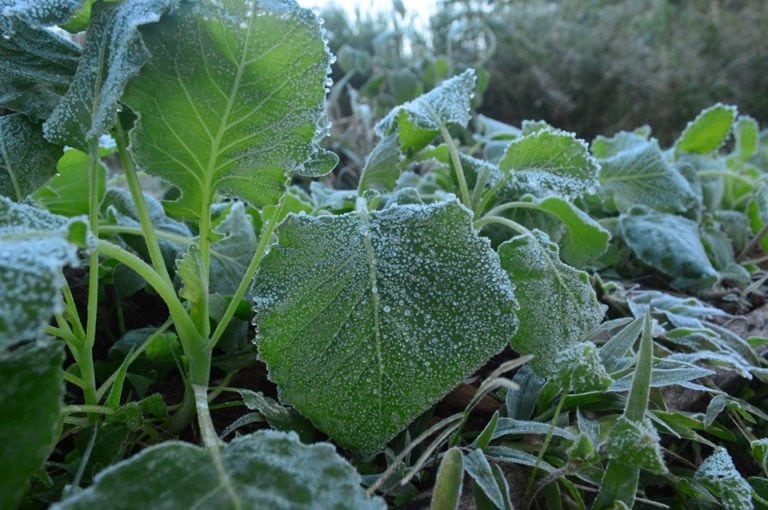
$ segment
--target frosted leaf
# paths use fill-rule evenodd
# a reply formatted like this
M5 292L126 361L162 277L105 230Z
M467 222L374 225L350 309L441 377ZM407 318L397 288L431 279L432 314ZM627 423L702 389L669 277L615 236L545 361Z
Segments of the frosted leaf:
M750 442L750 446L752 451L752 455L762 469L768 469L768 438L761 438Z
M140 36L138 27L157 22L162 14L175 4L177 0L128 0L119 4L99 2L92 7L92 17L82 56L72 83L67 93L45 123L45 134L49 140L79 148L87 152L89 142L107 133L116 122L119 103L127 82L136 75L150 56Z
M330 58L317 17L309 10L301 9L293 1L260 3L257 10L253 2L187 2L157 23L142 29L142 36L152 57L127 87L123 101L142 117L131 133L131 150L138 163L149 173L162 177L180 189L182 198L166 204L174 215L189 218L199 218L206 214L217 190L259 206L276 203L283 190L287 172L316 174L318 166L330 170L315 143L325 132L325 84L329 69Z
M210 292L225 295L230 295L234 294L245 272L256 249L256 236L252 218L248 215L242 202L234 202L222 221L214 227L214 232L223 237L211 246L210 279Z
M754 508L752 500L752 490L749 484L737 470L727 450L718 446L714 451L699 467L695 473L693 479L704 484L718 495L725 510L741 510Z
M602 168L600 178L601 192L608 201L613 203L619 211L626 211L636 205L643 205L659 211L670 212L685 211L696 205L697 198L689 183L677 169L666 161L655 139L649 142L634 144L610 157L599 161Z
M342 446L368 455L376 452L415 418L503 348L516 329L514 290L487 240L478 237L472 229L470 212L454 201L427 205L395 205L369 214L355 213L326 217L289 216L277 230L279 242L262 261L254 286L260 356L266 361L271 379L278 384L282 401L292 405Z
M632 421L621 415L617 420L610 432L605 448L608 458L629 466L633 466L653 473L662 474L667 472L659 443L660 439L650 420L646 418L639 422Z
M756 120L752 117L740 115L734 124L733 129L735 139L734 150L734 155L742 161L747 161L756 154L760 144L759 130L759 126Z
M644 263L671 277L674 285L684 289L703 289L712 287L718 280L719 276L709 260L699 236L698 226L695 222L679 216L649 211L648 209L638 207L619 217L619 226L622 237L638 258Z
M593 154L596 158L605 159L616 155L622 152L644 146L648 143L647 137L637 133L622 131L609 138L601 135L596 137L591 144L591 149Z
M0 32L5 36L12 36L15 28L14 20L19 19L36 26L50 26L65 23L81 5L83 0L0 0Z
M675 151L679 153L708 154L718 150L724 143L730 132L737 113L737 107L718 103L702 111L693 121L689 122L685 129L678 139L675 144Z
M56 163L62 151L61 147L49 143L43 138L39 124L32 122L23 113L0 116L0 195L21 201L41 186L52 176L56 173Z
M363 172L360 179L358 188L361 192L368 189L373 189L383 192L390 191L395 188L402 169L402 162L404 158L400 150L400 146L398 138L396 134L390 134L383 139L380 143L376 145L367 158Z
M608 244L611 238L611 234L595 220L571 202L557 197L548 197L533 202L537 209L557 217L562 223L565 229L563 236L559 239L560 255L565 263L579 267L584 265L602 255L608 248Z
M0 297L0 348L24 339L34 338L41 334L53 314L61 310L60 291L65 283L62 268L67 265L74 265L78 263L76 243L84 245L86 226L81 219L70 219L54 215L27 205L16 204L0 196Z
M62 342L42 341L25 345L10 351L0 350L0 449L0 508L16 508L28 485L29 479L40 469L58 440L60 414L63 402L64 388L62 372L63 351Z
M528 193L541 197L555 195L569 200L597 190L600 165L589 153L587 144L570 133L549 128L542 128L526 136L512 141L498 165L509 180L508 187L519 196Z
M579 393L591 391L598 391L606 389L612 381L601 361L600 355L594 343L590 342L580 342L558 353L555 359L555 365L559 368L555 378L562 387Z
M34 119L45 120L65 94L74 75L80 56L80 48L73 43L47 29L36 28L17 20L14 24L15 34L8 38L0 37L0 105L11 110L25 113Z
M481 449L474 449L464 456L464 467L466 472L472 479L476 485L493 504L496 509L506 509L505 503L506 496L501 490L496 480L490 463Z
M575 269L560 261L557 248L543 232L536 230L530 234L520 235L500 245L498 250L502 266L509 274L515 287L520 306L518 316L520 323L518 330L511 342L512 347L519 352L536 356L529 364L539 375L552 376L559 370L555 360L558 353L583 340L587 332L597 326L602 319L605 309L598 301L589 281L587 273Z
M376 133L382 138L396 131L399 138L403 151L416 151L426 147L440 132L439 122L449 125L458 125L464 127L469 123L471 100L475 90L476 74L473 69L469 69L460 74L444 81L437 87L413 100L396 107L375 125Z
M377 497L369 498L360 485L361 477L348 462L337 454L333 446L327 443L303 445L295 434L272 431L260 431L236 439L221 449L205 449L186 443L171 441L150 447L131 458L109 467L96 476L93 485L54 505L51 509L60 510L107 508L115 510L131 510L137 508L151 508L155 510L176 510L195 508L297 510L301 509L384 510L384 501Z

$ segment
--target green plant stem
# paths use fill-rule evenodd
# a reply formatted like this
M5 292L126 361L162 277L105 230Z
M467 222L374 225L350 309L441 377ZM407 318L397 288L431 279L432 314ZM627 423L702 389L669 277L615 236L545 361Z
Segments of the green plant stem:
M734 172L726 172L715 170L706 170L698 172L698 177L728 177L738 181L751 187L755 184L753 181L745 177Z
M164 281L171 285L172 284L155 231L155 227L152 223L134 163L127 149L127 137L122 125L118 122L115 129L115 139L122 168L125 174L127 182L136 210L141 227L141 231L144 238L152 265Z
M112 258L122 263L142 277L160 296L167 305L182 346L186 352L192 351L195 346L204 346L206 342L200 335L191 320L186 310L176 294L173 286L166 283L148 264L132 253L114 244L104 240L97 241L96 252Z
M62 411L65 415L78 413L93 414L112 415L116 412L114 410L108 407L97 405L69 405L64 407Z
M281 216L285 206L285 199L288 193L284 193L279 202L276 210L262 230L260 234L259 240L256 251L249 264L241 281L226 310L209 340L209 348L213 349L223 334L234 315L240 303L251 284L256 271L268 248L272 238L272 236Z
M75 331L73 332L80 338L85 338L85 332L77 310L76 303L75 301L68 283L63 288L63 292L66 309L66 315Z
M93 249L89 256L88 290L87 305L88 312L83 342L78 357L78 367L84 384L83 388L84 400L87 405L97 405L95 373L93 358L93 348L95 344L98 311L99 269L99 250ZM98 193L100 182L99 166L100 165L98 139L93 138L88 144L89 207L89 225L92 237L98 241L99 235L99 222L98 211L100 198Z
M566 395L565 392L561 396L556 407L545 439L528 479L523 499L527 502L526 506L530 506L531 499L533 496L532 491L534 487L536 475L539 469L539 466L543 460L544 457L553 437L555 428L560 415L561 414Z
M475 222L474 225L475 229L479 230L483 227L490 224L497 224L505 226L523 235L530 234L530 230L518 223L506 218L495 216L486 215Z
M495 207L489 211L483 216L487 216L498 217L502 213L508 210L513 209L519 208L530 209L537 209L536 205L530 202L518 201L511 202L507 202Z
M467 208L472 208L472 202L467 182L460 159L458 147L456 145L453 138L440 117L428 104L427 107L430 111L432 118L438 126L439 130L448 150L458 183L462 202Z
M100 227L100 233L105 234L123 234L140 236L144 235L144 232L141 228L112 225L105 225ZM183 236L160 230L160 231L155 232L156 238L161 239L185 246L191 245L195 242L193 238Z
M768 224L765 224L758 232L750 241L747 245L738 256L736 260L743 260L749 253L753 248L759 245L768 234Z

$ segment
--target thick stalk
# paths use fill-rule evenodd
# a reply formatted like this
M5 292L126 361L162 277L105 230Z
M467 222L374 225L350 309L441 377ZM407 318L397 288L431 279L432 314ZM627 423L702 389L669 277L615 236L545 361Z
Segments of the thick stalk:
M497 224L505 226L512 230L524 235L530 233L530 230L518 223L503 217L486 215L474 223L474 229L480 230L484 226L490 224Z
M152 224L133 160L127 150L127 135L118 121L115 131L115 138L121 163L137 213L152 265L164 281L170 285L172 284L155 231L154 225Z
M201 345L191 350L184 349L189 361L188 374L186 382L185 394L181 406L174 416L168 431L171 435L176 435L183 431L197 413L209 413L207 406L204 410L199 408L199 403L195 393L195 387L198 387L198 394L202 389L207 391L210 377L212 354L212 350L205 345Z

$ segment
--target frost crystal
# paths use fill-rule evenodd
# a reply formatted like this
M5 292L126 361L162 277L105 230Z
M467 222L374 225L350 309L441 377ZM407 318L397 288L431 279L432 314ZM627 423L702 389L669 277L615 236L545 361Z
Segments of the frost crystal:
M725 510L735 510L752 509L753 505L751 496L752 492L750 485L736 469L728 452L725 448L719 447L698 467L693 479L703 483L718 493Z
M667 469L664 463L659 444L660 439L656 430L647 418L640 422L634 422L622 416L617 421L610 433L606 446L606 451L609 458L623 464L632 465L651 472L661 474L666 473Z
M559 353L555 360L555 364L558 368L556 378L562 386L577 392L599 391L605 389L611 384L612 380L602 363L599 353L595 345L590 342L580 342Z

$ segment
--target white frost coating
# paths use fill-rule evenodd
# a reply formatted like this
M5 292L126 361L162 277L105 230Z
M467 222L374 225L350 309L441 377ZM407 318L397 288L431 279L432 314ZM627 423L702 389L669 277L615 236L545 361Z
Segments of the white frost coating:
M487 239L478 238L472 229L470 211L453 201L428 205L396 204L369 214L352 213L330 217L288 217L278 229L279 243L262 262L254 284L260 355L267 362L271 379L279 385L283 401L290 403L343 446L366 454L375 452L427 408L507 344L516 327L514 291Z
M13 18L19 18L32 25L39 26L49 26L66 22L80 6L83 0L0 0L0 13L2 17L0 21L0 31L4 37L12 36L14 31L13 24Z
M77 248L68 241L70 227L76 223L82 223L81 219L69 219L53 215L26 205L15 204L0 196L0 297L0 346L24 339L33 338L41 334L52 314L61 311L60 290L65 283L61 268L67 265L78 265Z
M595 344L591 342L580 342L557 354L554 364L559 368L556 377L562 386L578 393L590 391L597 391L606 389L611 383L612 379L607 372L601 360L599 353Z
M170 441L147 448L134 457L111 466L97 475L93 485L52 507L57 510L103 508L130 510L138 507L156 510L174 510L182 508L259 508L279 510L309 509L320 510L332 508L342 510L383 510L386 506L380 497L369 498L360 485L361 477L348 462L337 454L333 446L327 443L301 445L296 434L269 430L235 439L221 450L223 471L217 469L208 450L185 443Z
M531 134L514 140L510 143L498 166L509 182L508 186L518 197L528 193L540 197L555 195L568 199L572 199L596 192L599 184L600 164L590 154L587 144L572 133L547 127L542 127Z
M611 431L605 447L608 457L621 463L637 467L653 473L662 474L668 472L661 451L659 435L649 419L645 418L640 422L634 422L621 415L617 421Z
M434 118L434 113L446 124L457 124L465 128L470 119L470 102L475 89L476 75L474 69L468 69L461 74L446 80L434 89L413 100L396 107L386 116L377 123L375 127L376 133L382 138L395 130L399 121L401 114L405 114L410 123L420 130L439 131L439 125Z
M724 510L742 510L754 508L751 495L752 491L749 484L737 470L727 450L722 447L717 447L713 453L701 464L694 475L694 479L711 487L718 493Z

